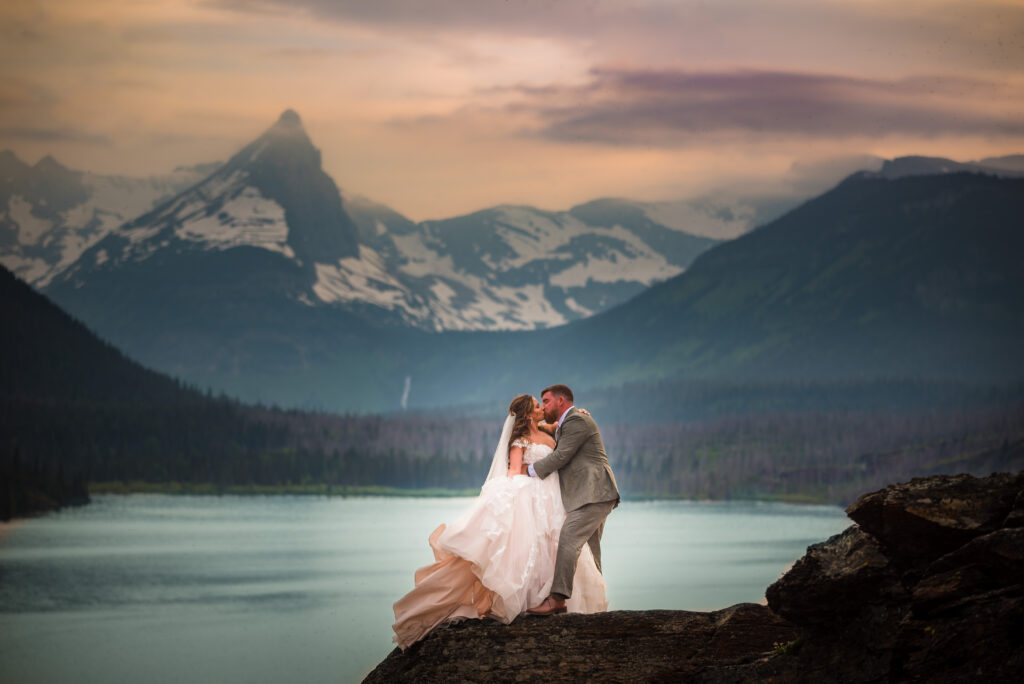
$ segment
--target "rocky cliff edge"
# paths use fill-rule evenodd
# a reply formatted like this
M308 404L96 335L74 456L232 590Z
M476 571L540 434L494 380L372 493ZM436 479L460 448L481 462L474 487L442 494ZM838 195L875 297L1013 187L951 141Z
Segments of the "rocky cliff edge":
M520 618L508 626L492 621L469 621L440 628L405 652L395 649L363 682L545 681L662 682L1024 682L1024 472L978 478L969 475L922 477L861 496L846 511L855 524L836 536L815 545L766 591L768 605L742 604L707 613L667 610Z

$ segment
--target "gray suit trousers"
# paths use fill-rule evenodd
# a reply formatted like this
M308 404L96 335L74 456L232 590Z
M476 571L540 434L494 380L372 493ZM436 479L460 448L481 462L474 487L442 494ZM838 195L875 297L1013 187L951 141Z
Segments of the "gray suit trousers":
M567 598L572 595L573 581L578 559L584 544L589 545L599 572L601 568L600 540L602 535L605 519L618 502L614 500L587 504L567 513L561 531L557 551L551 594Z

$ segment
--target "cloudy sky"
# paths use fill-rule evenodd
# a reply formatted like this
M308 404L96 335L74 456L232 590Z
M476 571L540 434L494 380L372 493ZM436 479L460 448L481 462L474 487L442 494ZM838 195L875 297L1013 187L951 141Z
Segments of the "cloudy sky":
M799 182L862 157L925 154L969 160L1024 151L1024 0L253 0L6 0L0 7L0 144L30 163L49 153L75 169L134 175L161 173L182 165L225 159L273 123L285 108L298 110L332 177L345 191L370 196L416 219L441 218L501 203L526 203L557 210L601 196L675 200L720 188L752 188Z

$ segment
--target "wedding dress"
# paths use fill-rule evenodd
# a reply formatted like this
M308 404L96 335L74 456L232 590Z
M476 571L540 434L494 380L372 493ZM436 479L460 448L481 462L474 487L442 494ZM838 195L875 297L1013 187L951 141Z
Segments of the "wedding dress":
M539 604L550 593L560 529L565 517L557 472L543 479L520 475L509 478L499 466L501 460L497 453L492 473L472 506L449 526L442 524L428 537L436 562L415 572L415 588L394 604L395 620L393 641L404 649L448 619L492 617L508 624L531 607ZM573 594L567 601L568 612L592 613L607 610L606 586L588 546L584 544L575 573ZM517 440L513 445L524 447L523 464L530 464L548 455L553 450L546 445Z

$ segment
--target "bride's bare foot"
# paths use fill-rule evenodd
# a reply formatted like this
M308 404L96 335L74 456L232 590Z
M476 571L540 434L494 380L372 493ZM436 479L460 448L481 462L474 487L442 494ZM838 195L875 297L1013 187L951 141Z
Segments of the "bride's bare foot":
M561 600L549 595L541 604L533 608L528 609L528 613L536 615L549 615L559 613L565 613L567 609L565 601Z

